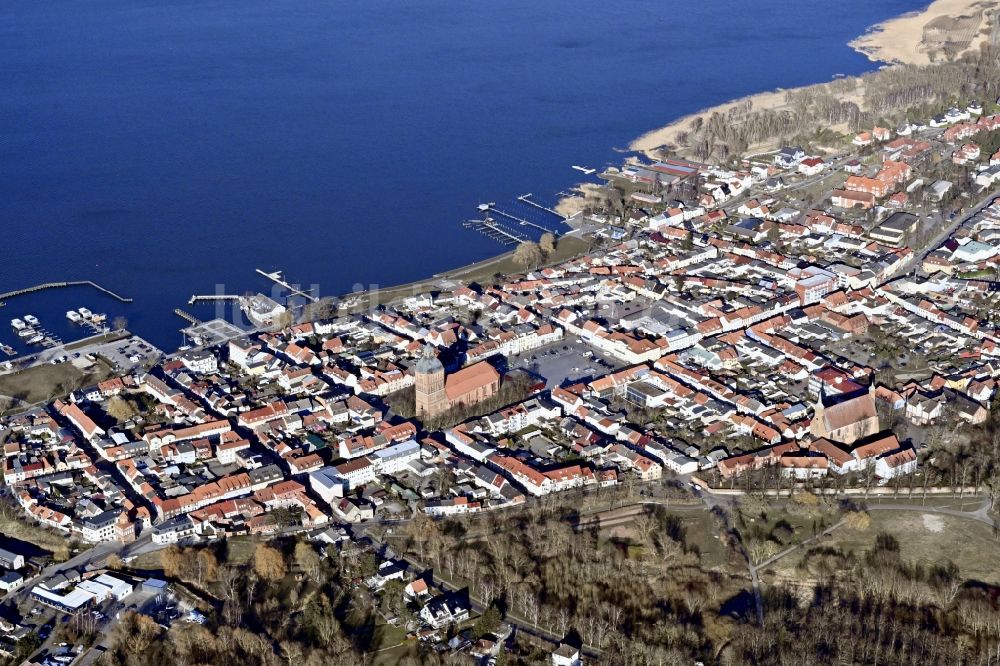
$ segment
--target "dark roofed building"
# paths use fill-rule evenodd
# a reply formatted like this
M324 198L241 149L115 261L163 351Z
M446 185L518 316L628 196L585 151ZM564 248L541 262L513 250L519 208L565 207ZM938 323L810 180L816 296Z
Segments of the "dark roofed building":
M852 393L834 396L830 396L823 392L814 408L814 416L809 428L814 436L848 444L879 431L879 422L874 399L869 389Z

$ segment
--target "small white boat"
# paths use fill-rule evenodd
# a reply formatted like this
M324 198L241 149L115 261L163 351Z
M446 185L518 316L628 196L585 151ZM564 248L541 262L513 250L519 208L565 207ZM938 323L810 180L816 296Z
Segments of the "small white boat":
M36 334L36 332L33 328L25 327L24 328L18 329L18 333L19 337L25 338Z
M94 323L102 323L106 321L106 314L100 313L91 315L91 321Z
M11 325L14 329L19 331L25 328L26 326L25 322L19 318L15 318L11 320Z
M38 326L40 322L38 318L33 315L29 314L24 316L24 321L28 324L32 326Z
M70 321L75 323L81 321L82 317L78 312L74 310L66 311L66 316Z
M88 320L94 315L89 309L81 306L78 310L79 315L83 318Z
M35 334L34 336L26 340L26 344L37 344L42 342L46 339L43 335L39 334Z

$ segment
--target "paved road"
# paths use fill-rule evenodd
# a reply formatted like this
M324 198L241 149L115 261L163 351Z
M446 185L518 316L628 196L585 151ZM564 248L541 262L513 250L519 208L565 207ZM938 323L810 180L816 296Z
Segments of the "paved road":
M963 216L956 216L954 220L937 234L932 240L927 243L923 251L913 253L897 270L896 275L904 275L911 270L911 266L918 261L922 263L923 259L931 252L935 250L960 226L990 204L996 198L1000 195L1000 189L992 191L987 197L982 199L967 213ZM918 264L915 270L920 270L920 265Z
M102 542L64 562L50 565L44 569L36 576L28 581L20 588L10 592L0 598L0 602L12 601L19 603L27 597L30 590L34 585L57 575L73 570L84 569L112 554L116 554L124 558L161 547L151 543L151 531L147 530L145 534L132 543L127 545L120 542Z
M915 511L923 513L932 513L976 520L992 527L996 527L996 521L988 514L992 501L987 497L982 500L977 509L970 511L964 511L948 507L911 504L876 504L865 507L870 511L874 510Z

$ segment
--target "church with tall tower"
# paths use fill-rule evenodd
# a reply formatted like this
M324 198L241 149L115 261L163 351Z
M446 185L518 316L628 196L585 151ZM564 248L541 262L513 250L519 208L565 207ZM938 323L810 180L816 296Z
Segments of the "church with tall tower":
M431 345L426 345L419 360L416 365L414 374L415 382L416 410L417 416L434 416L448 410L445 389L445 373L443 365L437 357Z
M434 347L428 344L424 348L420 358L414 367L416 413L418 417L434 417L455 407L475 404L494 396L499 392L500 374L494 367L484 361L469 366L447 376L443 366L437 357Z

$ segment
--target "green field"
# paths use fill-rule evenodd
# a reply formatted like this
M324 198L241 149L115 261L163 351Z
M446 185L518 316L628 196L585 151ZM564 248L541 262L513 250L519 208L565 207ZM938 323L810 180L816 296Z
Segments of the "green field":
M440 279L449 279L464 283L481 283L491 281L496 274L508 275L524 272L524 267L513 261L513 251L477 263L444 272L426 280L375 290L370 293L378 305L431 290ZM588 243L575 236L568 236L559 239L554 252L548 258L545 264L557 264L584 253L588 248ZM362 302L353 309L368 307L367 303Z
M1000 585L1000 561L997 557L1000 541L989 526L976 520L932 513L923 513L915 511L877 511L871 513L872 525L862 532L841 527L816 544L824 546L838 547L847 552L862 553L873 545L877 532L884 531L890 533L899 541L901 555L905 560L930 564L950 560L959 566L962 577ZM792 573L802 558L802 553L797 550L768 568L779 574Z
M18 508L5 504L0 507L0 532L3 536L31 543L43 549L51 552L62 546L66 545L70 540L69 536L48 528L34 525L27 521L20 512Z
M64 345L64 351L74 351L95 345L111 342L131 337L131 333L127 331L114 331L93 336Z
M54 365L46 363L13 373L0 375L0 395L30 404L51 399L53 397L66 394L89 383L100 380L99 376L86 374L68 363Z
M680 518L685 529L685 540L691 546L697 547L700 553L700 564L705 569L712 569L726 565L729 561L729 554L720 536L720 530L712 514L703 507L698 507L690 511L670 511Z
M376 634L378 641L378 647L372 663L376 665L390 666L398 663L405 655L415 655L417 651L417 641L406 641L406 629L399 627L385 624L376 626Z

